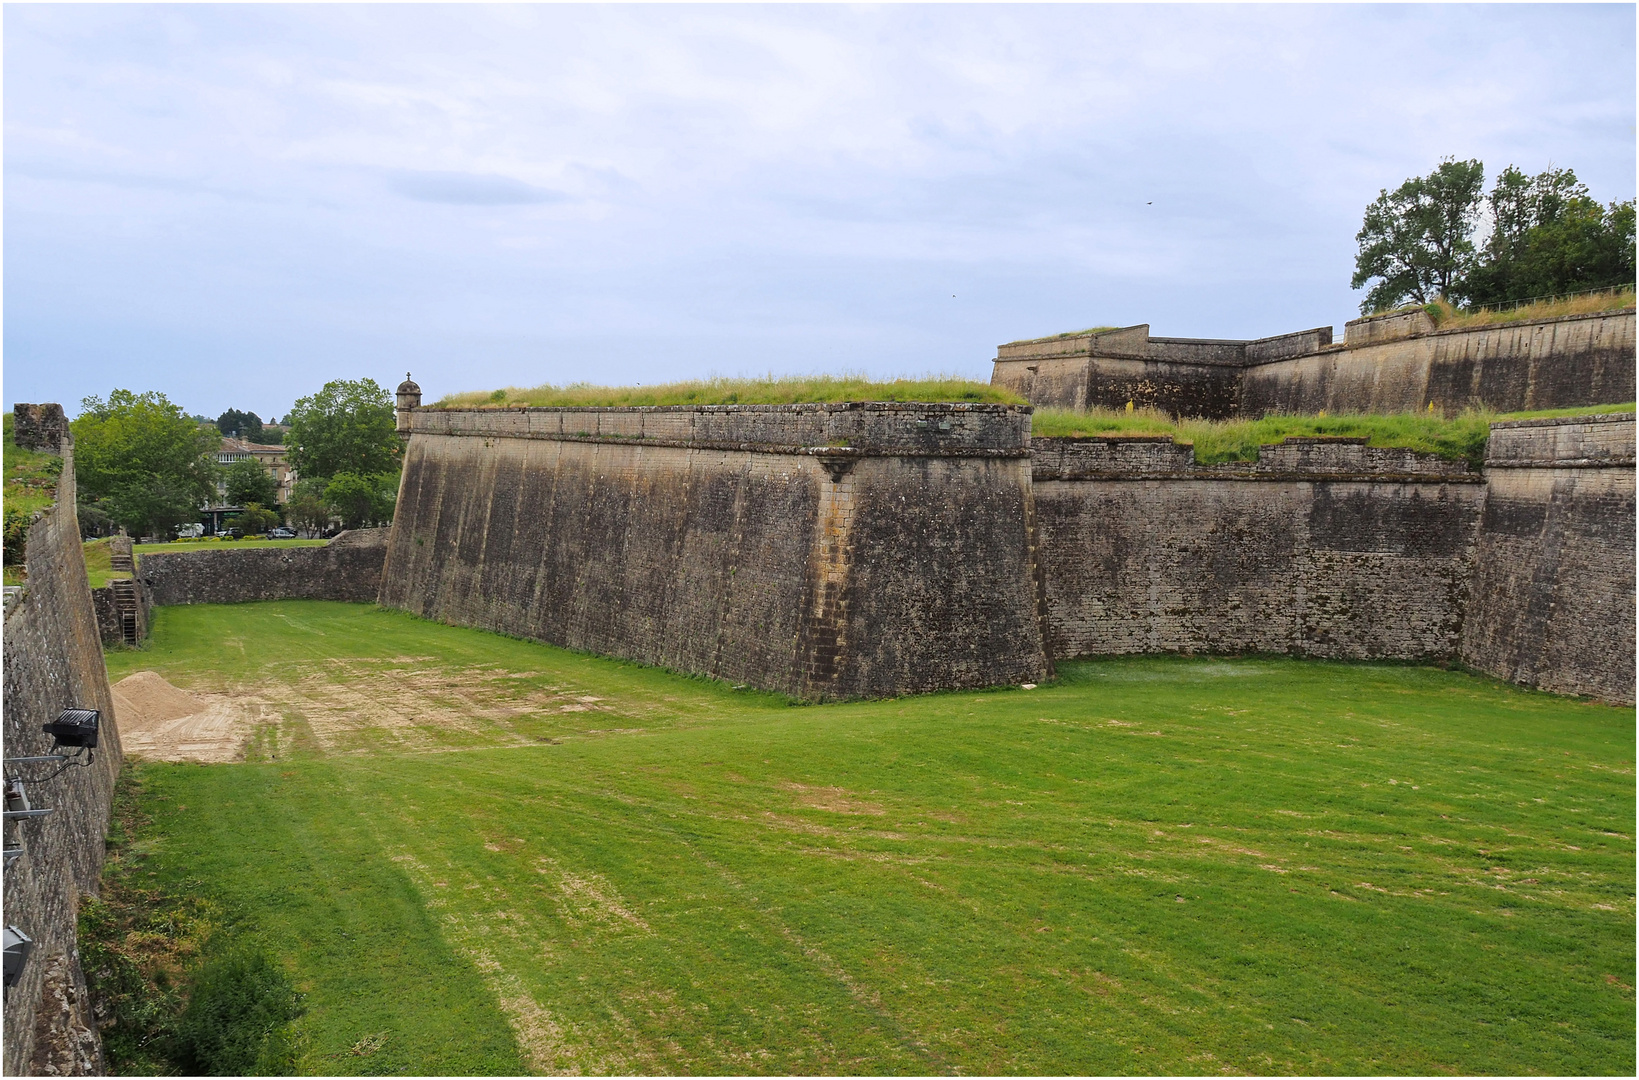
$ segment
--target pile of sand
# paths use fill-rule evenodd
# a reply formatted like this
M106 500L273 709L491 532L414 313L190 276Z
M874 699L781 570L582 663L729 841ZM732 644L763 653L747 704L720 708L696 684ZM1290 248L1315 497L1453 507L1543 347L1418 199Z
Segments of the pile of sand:
M214 763L240 760L258 711L257 704L214 695L194 695L175 687L154 671L141 671L124 678L111 687L122 747L127 755L158 760Z

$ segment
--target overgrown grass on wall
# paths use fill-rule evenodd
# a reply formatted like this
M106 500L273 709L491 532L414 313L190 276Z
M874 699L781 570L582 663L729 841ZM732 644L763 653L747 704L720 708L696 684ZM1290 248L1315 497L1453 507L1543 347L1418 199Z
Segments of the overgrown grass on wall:
M1562 298L1549 298L1510 308L1482 308L1474 310L1461 310L1446 301L1438 301L1425 307L1440 329L1455 329L1506 324L1579 315L1588 315L1633 308L1635 304L1635 289L1631 287L1620 290Z
M27 529L35 514L50 508L54 504L57 482L61 474L62 460L53 455L18 447L14 440L14 415L9 410L3 416L3 454L4 484L3 491L5 584L18 584L22 581Z
M820 403L862 401L923 402L1025 403L1023 398L1003 388L954 376L934 376L874 381L863 375L768 376L761 378L713 378L647 386L599 386L581 382L562 387L550 385L448 395L434 404L441 408L503 407L507 406L574 407Z
M1176 420L1161 411L1150 408L1122 411L1097 408L1084 412L1061 409L1036 409L1031 432L1037 437L1082 437L1102 435L1171 435L1179 442L1194 443L1197 463L1206 464L1257 460L1259 445L1276 443L1293 436L1367 437L1371 446L1408 448L1464 462L1476 470L1483 462L1490 424L1501 420L1635 411L1635 404L1627 403L1506 414L1472 411L1448 418L1435 413L1353 414L1306 416L1271 416L1256 420L1215 421L1191 419Z

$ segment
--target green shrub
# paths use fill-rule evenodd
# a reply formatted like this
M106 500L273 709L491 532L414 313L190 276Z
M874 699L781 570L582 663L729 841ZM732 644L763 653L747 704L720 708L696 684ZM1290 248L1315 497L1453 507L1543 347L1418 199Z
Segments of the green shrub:
M186 1074L223 1076L284 1075L294 1071L295 1053L292 1022L302 1013L301 998L287 973L263 953L252 948L239 948L209 960L195 982L188 1006L179 1019L172 1039L174 1063Z

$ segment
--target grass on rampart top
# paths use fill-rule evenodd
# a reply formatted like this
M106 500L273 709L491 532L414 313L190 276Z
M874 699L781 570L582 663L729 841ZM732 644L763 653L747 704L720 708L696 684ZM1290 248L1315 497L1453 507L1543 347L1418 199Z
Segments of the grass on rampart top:
M1256 420L1211 421L1191 419L1175 420L1160 410L1145 408L1130 412L1098 408L1084 412L1060 409L1036 409L1031 430L1035 437L1081 437L1099 435L1170 435L1178 441L1193 443L1198 464L1256 460L1259 445L1278 443L1288 436L1324 436L1367 437L1372 446L1408 448L1463 462L1476 469L1483 463L1490 423L1502 420L1634 411L1634 402L1506 414L1472 411L1448 418L1435 413L1353 414L1306 416L1271 416Z
M175 684L248 702L255 720L248 761L225 765L127 764L149 822L121 856L133 880L170 897L207 899L242 939L260 941L307 995L296 1036L301 1073L982 1074L1633 1074L1634 1063L1634 713L1432 668L1252 658L1136 658L1064 664L1053 686L802 707L762 694L353 604L279 602L159 608L145 649L109 655L110 678L153 668Z
M1425 307L1440 329L1455 329L1505 324L1578 315L1585 315L1634 308L1636 300L1635 288L1631 287L1622 290L1557 299L1550 298L1511 308L1485 308L1469 311L1459 309L1447 301L1437 301Z
M3 493L0 498L4 522L4 584L21 585L27 575L23 564L28 526L36 513L50 508L55 501L56 489L63 462L58 456L16 446L13 435L14 413L5 411L0 427L3 431L3 441L0 445L0 462L3 466Z
M112 570L110 544L107 538L84 542L83 549L90 585L92 589L106 587L110 579L124 579L132 576L129 572Z
M780 404L864 401L926 402L959 402L1025 404L1024 399L1006 389L959 377L941 376L874 381L863 375L770 376L762 378L714 378L648 386L599 386L580 382L562 387L550 385L448 395L434 404L441 408L503 407L508 406L579 407L741 404Z
M272 547L277 548L323 546L329 542L323 539L244 539L229 541L216 538L203 538L192 540L180 540L162 543L142 543L134 545L134 553L138 554L222 549L229 550Z

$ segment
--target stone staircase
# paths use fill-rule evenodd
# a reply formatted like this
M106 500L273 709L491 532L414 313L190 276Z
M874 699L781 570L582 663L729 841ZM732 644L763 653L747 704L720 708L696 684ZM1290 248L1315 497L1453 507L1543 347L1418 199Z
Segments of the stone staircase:
M134 581L128 578L116 578L109 581L117 609L122 640L129 646L137 645L140 639L139 616L139 604Z

